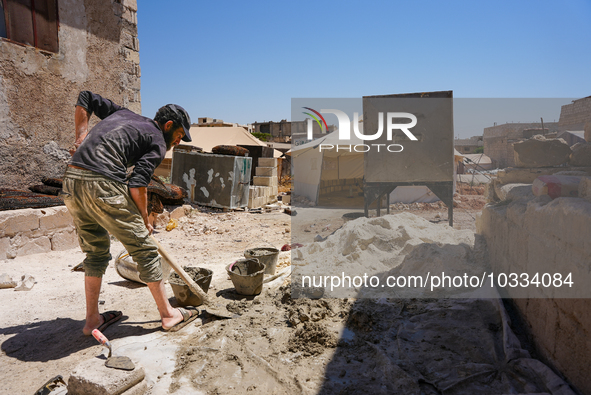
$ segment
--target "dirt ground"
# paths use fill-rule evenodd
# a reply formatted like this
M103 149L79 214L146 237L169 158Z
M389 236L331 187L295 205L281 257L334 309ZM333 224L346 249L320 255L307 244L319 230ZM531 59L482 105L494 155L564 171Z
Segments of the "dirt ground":
M161 384L150 393L211 394L258 393L263 394L438 393L428 376L417 384L412 372L427 362L414 361L412 370L392 356L392 346L401 342L393 330L406 321L405 328L423 313L449 307L446 301L322 299L291 299L290 278L255 297L246 297L236 294L223 266L241 257L245 249L272 245L278 248L291 243L292 217L278 210L257 214L243 211L227 212L199 207L180 221L180 225L170 232L158 227L155 236L181 265L204 267L215 271L209 293L220 296L230 311L241 315L231 320L216 319L204 313L191 327L174 334L161 332L158 313L147 287L121 278L111 264L104 279L100 298L102 311L123 310L124 320L104 331L109 340L120 341L132 337L143 339L155 334L163 338L169 337L179 344L172 358L173 369L152 379ZM30 292L1 289L0 320L0 392L8 394L31 394L50 378L60 374L66 379L78 363L102 353L102 349L95 340L82 334L84 314L83 274L70 269L84 259L78 248L67 251L25 256L0 262L0 272L17 277L26 274L34 276L37 282ZM485 203L482 195L461 195L456 198L455 229L475 229L474 218ZM435 204L393 205L392 212L409 211L435 223L447 224L447 208ZM311 243L316 234L326 237L344 224L341 212L325 223L316 223L315 218L301 219L297 223L308 228L314 225L318 232L305 232L301 244ZM456 328L447 334L444 328L427 341L446 351L453 333L461 337L461 329ZM113 240L111 252L114 257L123 249L119 242ZM484 325L496 334L500 324L493 320ZM442 352L441 359L458 357ZM173 304L172 291L167 283L167 289Z

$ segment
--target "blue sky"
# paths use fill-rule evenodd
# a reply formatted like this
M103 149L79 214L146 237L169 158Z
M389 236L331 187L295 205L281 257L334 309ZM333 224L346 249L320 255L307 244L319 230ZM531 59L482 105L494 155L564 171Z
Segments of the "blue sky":
M231 122L245 123L291 119L291 98L322 97L358 98L363 96L426 91L453 90L455 98L579 98L591 95L591 0L553 1L301 1L218 1L174 0L168 1L138 0L138 22L140 49L142 113L151 117L161 105L172 102L186 107L194 121L199 117L219 118ZM558 120L559 107L529 114L524 111L522 122L530 122L541 117L549 121ZM499 114L497 123L520 121L513 113L505 119ZM456 130L456 135L466 137L483 131Z

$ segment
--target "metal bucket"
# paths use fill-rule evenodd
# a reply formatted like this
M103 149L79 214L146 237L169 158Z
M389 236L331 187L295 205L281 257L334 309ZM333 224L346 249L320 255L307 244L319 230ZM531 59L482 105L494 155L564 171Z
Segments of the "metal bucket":
M123 249L118 255L115 261L115 267L118 274L122 277L128 280L143 284L147 284L141 280L139 276L139 272L137 268L137 263L135 263L127 251ZM163 257L161 257L161 261L163 276L163 278L167 278L171 270L171 268L167 260Z
M244 253L245 258L250 259L258 259L261 263L265 264L265 274L269 274L271 275L275 274L277 264L278 260L279 250L273 247L261 247L259 248L253 248L245 250Z
M258 259L240 259L235 262L226 266L226 270L238 294L245 295L256 295L261 293L263 286L265 268L265 264L258 261Z
M176 272L172 272L169 277L169 281L178 304L181 306L200 306L204 302L199 296L195 294ZM205 293L207 293L212 279L213 271L208 269L196 267L191 267L185 266L183 268L186 272Z

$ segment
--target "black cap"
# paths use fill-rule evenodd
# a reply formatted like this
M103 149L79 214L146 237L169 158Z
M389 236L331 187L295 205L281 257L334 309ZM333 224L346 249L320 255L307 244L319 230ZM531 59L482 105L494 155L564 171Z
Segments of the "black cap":
M182 140L186 142L191 142L192 140L189 132L191 124L191 121L189 115L184 108L178 105L174 104L169 104L164 107L168 108L176 115L179 122L182 126L185 134Z

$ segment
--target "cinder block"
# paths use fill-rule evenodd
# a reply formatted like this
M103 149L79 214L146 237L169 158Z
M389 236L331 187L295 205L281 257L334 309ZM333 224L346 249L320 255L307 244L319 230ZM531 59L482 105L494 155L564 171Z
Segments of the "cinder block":
M278 195L278 187L276 184L274 187L273 185L272 194L272 195L276 195L274 196Z
M7 236L12 237L19 233L38 229L39 227L40 218L42 215L41 211L36 209L22 209L18 210L0 211L0 237L4 237Z
M133 371L127 371L109 368L105 366L105 359L97 357L81 363L72 372L68 381L68 394L73 395L85 395L89 394L98 395L108 395L121 394L130 389L143 380L145 376L145 372L143 367L137 365Z
M277 159L275 158L259 158L258 161L258 166L261 167L277 167Z
M275 167L257 167L255 170L257 176L273 177L277 177L277 168Z
M282 195L282 200L283 204L288 205L290 205L291 201L291 195L284 195L283 197Z
M77 234L75 230L71 229L72 230L67 230L55 233L51 238L51 249L54 251L62 251L74 248L79 245Z
M273 182L274 178L276 181L276 177L268 177L258 176L254 176L253 179L253 184L257 186L273 186Z
M255 198L256 191L256 187L252 186L250 186L249 189L249 194L248 196L250 201L254 196Z
M45 214L39 218L39 225L40 229L44 231L49 230L63 228L73 226L73 220L69 212L65 206L61 207L56 207L48 208L41 210L42 213L45 212Z

